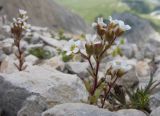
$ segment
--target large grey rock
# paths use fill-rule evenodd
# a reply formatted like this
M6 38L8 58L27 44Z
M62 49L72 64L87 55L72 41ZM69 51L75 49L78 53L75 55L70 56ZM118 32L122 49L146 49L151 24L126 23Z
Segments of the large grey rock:
M117 114L103 109L99 109L98 107L86 104L78 103L68 103L64 104L58 105L42 113L42 116L118 116Z
M52 68L45 66L47 67L39 66L28 66L26 70L21 72L15 72L8 74L0 74L4 79L4 80L9 82L13 85L17 87L23 88L30 92L31 93L35 93L40 95L45 98L50 107L56 104L70 102L80 102L81 100L86 101L88 96L87 92L81 80L75 75L64 74ZM2 94L0 94L0 95L4 95Z
M47 109L47 103L46 103L44 98L40 96L35 95L31 95L33 96L28 97L24 103L23 102L23 107L19 110L17 116L41 116L41 113Z
M159 116L160 114L160 107L159 107L155 109L151 112L150 116Z
M59 30L59 29L63 29L69 32L77 33L81 33L86 31L87 30L87 26L84 21L81 17L73 13L67 9L62 6L58 4L53 0L26 0L1 0L0 3L2 7L2 9L0 13L0 15L6 14L9 19L9 21L11 21L13 17L17 16L18 9L23 9L28 11L28 14L30 18L30 23L37 26L48 27Z
M118 115L119 116L147 116L144 112L134 109L125 109L117 111Z
M0 107L4 115L5 116L17 116L18 109L19 111L20 109L21 108L23 103L27 97L31 95L33 93L31 93L25 89L20 87L18 87L7 81L1 76L0 77Z

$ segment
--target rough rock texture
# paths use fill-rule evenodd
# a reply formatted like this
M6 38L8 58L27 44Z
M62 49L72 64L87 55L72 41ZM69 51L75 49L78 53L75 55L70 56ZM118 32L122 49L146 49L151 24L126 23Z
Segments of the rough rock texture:
M85 32L87 29L87 27L85 23L82 18L75 14L69 11L69 10L58 4L53 0L0 0L0 4L2 8L1 12L0 10L0 15L4 15L4 14L8 15L9 20L10 20L17 15L17 12L19 8L26 10L27 10L30 18L30 23L37 26L47 27L59 29L63 29L70 32L78 33Z
M160 114L160 107L159 107L155 109L151 112L150 116L159 116Z
M98 107L86 104L78 103L68 103L64 104L58 105L48 110L43 113L42 112L42 116L119 116L115 113L113 113L111 112L103 109L99 109Z
M85 78L89 76L88 70L87 72L87 68L89 68L89 66L88 62L70 62L66 63L66 67L65 65L67 71L69 72L67 73L76 74L80 77L83 78Z
M118 113L118 116L146 116L146 114L141 111L134 109L122 109L124 110L120 110L116 113Z
M41 113L47 109L47 103L46 103L44 98L40 96L39 96L34 95L30 97L26 99L26 100L23 104L23 106L18 112L17 116L41 116Z
M158 93L151 95L149 103L150 109L153 110L160 106L160 93L158 91Z
M121 78L117 81L117 83L126 87L133 88L138 85L139 81L137 76L136 73L135 69L134 68L132 69Z
M13 85L9 82L5 81L3 77L0 76L0 107L2 111L4 116L17 116L16 113L21 108L23 103L27 97L31 95L31 93L27 91L27 90L23 88L17 87Z
M21 105L30 94L31 93L44 97L49 108L57 104L71 102L79 102L82 100L86 101L88 96L84 87L84 86L79 78L75 75L64 74L49 67L32 66L28 66L28 67L25 71L21 72L15 72L8 74L0 74L1 75L0 86L0 108L1 108L7 112L8 114L7 116L11 116L10 114L14 114L13 116L16 115L17 111L23 106ZM41 100L36 101L36 98L35 100L31 100L31 104L30 101L24 105L20 112L21 114L25 113L29 116L30 112L28 112L29 108L34 109L39 112L39 110L39 108L41 112L43 108L45 108L41 103ZM37 104L41 104L39 105L37 106L37 110L35 106Z

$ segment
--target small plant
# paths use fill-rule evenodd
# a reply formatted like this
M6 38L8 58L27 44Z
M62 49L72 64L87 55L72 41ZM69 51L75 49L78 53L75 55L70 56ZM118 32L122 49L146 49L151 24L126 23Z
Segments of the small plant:
M60 40L69 40L69 38L67 38L64 34L64 30L62 29L60 29L58 33L58 36Z
M114 92L111 92L112 100L114 104L112 105L117 105L118 107L127 108L135 108L141 110L146 111L150 113L151 109L150 111L149 104L149 99L152 92L159 84L160 86L160 82L153 81L153 77L155 69L151 71L150 79L147 85L143 88L139 88L139 86L138 84L138 88L127 88L123 86L116 85L114 88ZM125 97L128 96L128 98Z
M68 56L75 54L80 54L84 59L88 61L90 67L88 71L91 76L91 78L84 78L82 79L89 94L88 101L90 104L94 104L100 106L98 107L104 108L105 106L106 101L110 94L117 80L123 76L127 71L131 69L131 66L125 63L127 62L123 61L118 61L110 63L110 67L107 68L104 76L102 77L99 76L99 70L102 59L107 56L112 55L115 49L115 42L117 38L121 36L124 32L131 29L130 25L125 25L123 21L119 20L113 20L111 16L109 19L109 23L108 24L104 23L103 18L98 18L98 22L93 23L93 27L97 30L95 35L86 35L86 39L82 41L78 40L79 41L70 40L64 48L64 50ZM94 61L90 60L94 58ZM118 54L119 50L117 50Z
M49 51L45 50L42 48L31 48L29 51L29 53L39 58L40 59L46 59L51 57L51 53Z
M64 39L65 38L64 33L65 32L61 29L60 31L59 29L58 35L60 39Z
M19 64L15 64L15 65L19 71L25 70L27 66L28 65L24 65L25 59L24 52L21 48L21 45L20 45L24 32L28 29L30 25L28 24L27 23L28 18L27 13L26 11L20 9L19 12L19 17L17 18L13 18L13 23L11 25L11 33L14 39L14 43L18 50L15 54L19 62Z

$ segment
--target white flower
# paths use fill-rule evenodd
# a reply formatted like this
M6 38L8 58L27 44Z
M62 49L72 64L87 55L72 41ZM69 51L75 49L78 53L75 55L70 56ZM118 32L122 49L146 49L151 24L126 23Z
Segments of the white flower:
M19 10L20 15L26 15L27 13L27 11L20 9Z
M92 27L97 27L95 26L99 25L103 27L107 26L107 24L105 24L103 18L102 17L97 19L97 24L96 22L92 23Z
M111 23L118 24L118 20L112 20L114 19L110 16L109 15L109 20Z
M98 35L95 35L87 34L85 40L86 38L86 44L94 44L96 40L97 36Z
M131 28L129 25L125 25L125 23L123 21L119 20L118 23L120 28L125 31L132 29Z
M17 21L17 19L15 18L13 18L13 22L16 23Z
M66 55L68 55L75 54L79 52L79 47L81 43L79 40L75 42L76 41L70 40L64 48L64 51L66 51Z
M23 22L23 24L22 28L26 30L30 28L31 26L32 25L25 23L27 22Z
M119 60L115 60L117 61L113 61L110 63L112 67L113 71L122 70L124 72L126 72L132 69L132 66L129 64L125 62L127 61Z
M129 25L125 25L125 23L121 20L116 20L118 19L114 20L113 19L110 15L109 17L109 20L110 22L118 25L119 27L120 28L125 31L132 29L131 28Z

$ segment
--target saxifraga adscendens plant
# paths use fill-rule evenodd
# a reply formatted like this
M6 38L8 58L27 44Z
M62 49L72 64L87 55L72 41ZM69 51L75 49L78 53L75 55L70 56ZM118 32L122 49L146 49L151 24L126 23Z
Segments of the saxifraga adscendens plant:
M86 36L85 40L79 41L81 40L76 41L72 40L70 40L64 48L65 53L66 51L66 55L82 54L81 55L82 57L87 60L90 66L91 67L87 70L91 76L91 77L82 79L89 94L88 101L91 104L97 105L102 108L106 107L105 106L106 100L118 78L121 78L127 71L131 69L131 66L129 65L124 61L118 61L111 63L110 62L110 67L107 69L105 74L103 77L99 77L99 71L101 62L103 58L112 54L113 50L112 48L115 44L116 39L122 35L123 35L125 31L129 30L132 28L128 25L124 25L126 24L122 21L120 20L113 20L112 17L109 17L109 22L108 24L104 23L103 18L98 18L97 22L93 23L93 25L92 25L96 30L96 34L94 35L86 35ZM95 60L93 62L92 58L93 59ZM106 78L110 78L110 82L109 79Z
M14 44L17 48L17 52L15 54L19 62L17 65L15 62L15 65L19 71L25 70L27 66L25 65L24 64L25 61L24 52L21 48L21 44L20 44L23 37L24 32L31 26L28 24L27 23L28 18L27 13L26 11L20 9L19 12L19 16L17 18L13 18L13 23L11 25L11 32L12 36L14 39Z

